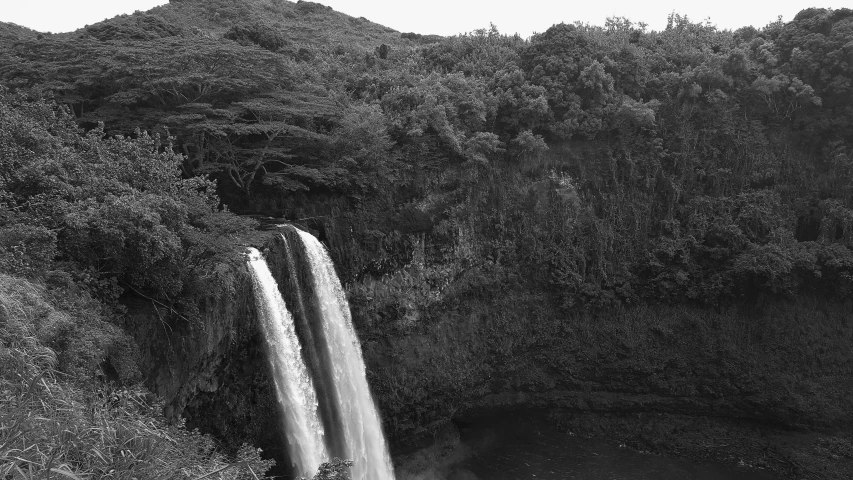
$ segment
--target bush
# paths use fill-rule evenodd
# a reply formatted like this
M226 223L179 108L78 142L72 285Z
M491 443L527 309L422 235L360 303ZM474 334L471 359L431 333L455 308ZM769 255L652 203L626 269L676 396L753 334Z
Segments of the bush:
M317 472L311 480L349 480L351 477L350 472L350 468L354 463L351 461L343 460L336 458L329 462L327 462L320 465ZM302 480L308 480L303 478Z
M0 229L0 269L36 278L46 271L63 270L102 299L112 303L127 289L171 304L184 290L186 282L203 262L227 249L234 235L251 229L255 222L238 219L226 210L220 211L214 183L198 177L183 179L180 168L184 159L158 138L137 130L134 137L107 137L101 126L85 134L76 127L71 116L55 105L23 94L10 94L0 88L0 217L4 224Z
M0 227L0 270L12 273L31 274L48 266L57 254L56 233L44 227L17 223Z
M56 335L74 325L85 325L88 321L57 308L46 289L20 278L0 274L0 372L0 478L42 478L54 474L68 478L198 479L218 471L218 478L249 479L261 477L273 462L261 460L257 451L245 446L233 461L218 452L211 438L167 423L160 413L162 405L141 387L114 387L98 382L78 371L73 375L66 374L68 360L63 354L70 350L80 353L80 348L68 347L56 349L47 346L63 335ZM88 331L71 339L89 349L88 364L91 373L109 352L98 332Z
M243 45L253 44L270 51L275 52L287 45L289 43L280 32L271 25L260 23L253 23L251 24L239 24L232 26L225 35L225 38L235 41Z

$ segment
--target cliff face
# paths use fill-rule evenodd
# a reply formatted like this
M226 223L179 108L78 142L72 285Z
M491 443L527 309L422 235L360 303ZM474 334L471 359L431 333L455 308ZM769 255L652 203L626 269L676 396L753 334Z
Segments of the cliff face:
M210 280L204 294L196 299L197 313L188 319L151 302L138 299L128 302L128 314L125 328L135 337L142 353L143 370L148 386L166 400L165 414L169 418L186 420L188 428L196 428L217 435L228 449L236 449L244 442L261 447L281 463L286 463L280 429L272 427L280 422L263 344L258 328L256 308L251 277L243 258L236 251L233 260L216 266L217 278L223 281Z
M852 338L846 308L807 300L770 306L763 313L727 312L726 316L696 309L671 307L653 309L642 307L596 317L564 318L548 306L545 298L509 292L497 292L489 297L431 311L434 322L395 336L377 335L364 344L368 362L373 368L376 389L393 434L400 438L451 418L461 421L513 410L560 408L576 412L652 412L735 418L798 429L831 430L853 426L850 399L843 393L853 388L848 376L852 364L844 353ZM818 333L820 326L800 327L808 319L815 320L834 333ZM821 344L821 353L813 357L808 345Z
M798 478L818 472L826 478L848 478L853 470L850 430L853 425L853 404L848 392L853 391L853 364L848 353L853 342L853 327L849 321L849 306L806 298L751 308L711 310L680 306L637 307L595 315L566 316L544 295L533 294L518 286L485 290L442 302L425 311L407 310L385 321L360 317L365 355L386 426L404 467L420 460L404 453L446 441L448 428L531 412L547 415L549 422L579 435L607 438L643 451L731 463L740 462L772 470L784 478Z
M672 419L695 426L697 419L728 419L769 431L788 429L832 435L853 427L852 363L848 353L853 342L853 327L847 318L849 307L811 299L770 303L759 308L733 307L719 311L680 306L636 307L594 315L568 315L546 294L515 278L479 285L473 280L494 276L472 271L456 281L468 284L425 302L414 293L426 283L430 265L415 251L405 276L376 281L365 278L350 284L354 320L361 339L370 381L394 449L399 453L427 444L450 427L494 415L533 410L550 412L557 424L589 434L622 436L636 440L642 417L661 425ZM278 415L262 344L256 328L256 315L249 273L239 260L223 267L233 281L198 300L199 314L196 322L171 317L162 309L141 301L131 304L128 327L141 343L149 384L168 401L168 414L186 417L189 426L218 434L231 448L245 442L260 446L284 462ZM277 233L260 244L290 308L306 322L310 322L312 305L303 305L293 293L307 284L300 251L290 251ZM321 225L320 236L331 240L342 237L340 225ZM671 437L646 440L678 443ZM297 326L303 336L310 325ZM418 237L409 240L417 251Z
M128 305L130 311L125 328L132 332L141 346L147 379L156 392L168 400L167 411L172 415L179 414L199 392L216 392L222 385L222 379L218 372L228 368L237 358L239 351L237 345L255 337L256 315L253 302L251 281L244 271L236 270L231 272L235 279L233 291L214 291L199 301L199 318L195 321L170 315L169 310L161 306L140 300Z

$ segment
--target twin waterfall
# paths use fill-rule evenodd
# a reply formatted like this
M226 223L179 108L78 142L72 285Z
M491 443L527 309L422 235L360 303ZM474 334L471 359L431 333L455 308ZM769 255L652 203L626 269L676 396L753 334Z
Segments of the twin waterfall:
M323 440L323 429L317 413L317 401L311 377L301 357L301 347L295 331L293 319L286 307L274 278L261 255L256 249L250 249L249 262L253 277L255 295L261 327L267 343L269 359L276 388L278 402L283 408L283 421L289 444L291 459L301 472L307 470L314 471L327 456L326 450Z
M284 243L283 276L288 288L281 291L267 263L256 249L250 249L249 262L262 331L267 343L269 361L274 379L290 456L296 475L311 478L320 464L336 457L353 461L352 480L394 480L394 475L379 417L368 387L360 344L352 324L349 306L331 260L322 244L312 235L292 227L285 227L287 234L280 236ZM288 298L289 311L282 293Z

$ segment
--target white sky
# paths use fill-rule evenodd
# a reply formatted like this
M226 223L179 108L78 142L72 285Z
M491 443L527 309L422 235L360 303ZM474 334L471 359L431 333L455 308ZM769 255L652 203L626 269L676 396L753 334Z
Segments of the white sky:
M689 16L692 21L700 21L708 18L720 28L735 29L749 24L761 28L781 15L785 21L791 20L798 11L811 6L838 8L851 7L850 0L710 0L688 2L683 0L584 0L572 2L561 0L523 0L519 1L469 0L426 0L414 1L392 0L319 0L324 4L354 17L363 17L402 32L413 32L427 34L451 35L488 27L490 22L495 24L502 33L518 33L525 37L534 32L542 32L555 23L581 21L602 26L608 16L625 16L636 22L646 22L650 29L660 30L665 27L667 15L672 11ZM131 13L167 3L167 0L0 0L0 21L11 22L40 31L62 32L69 31L124 13Z

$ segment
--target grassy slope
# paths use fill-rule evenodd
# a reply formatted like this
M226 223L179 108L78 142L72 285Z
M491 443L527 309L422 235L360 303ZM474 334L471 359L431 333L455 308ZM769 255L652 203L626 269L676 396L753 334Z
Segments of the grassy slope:
M106 478L169 479L195 478L229 465L228 460L217 452L212 438L166 424L150 394L140 387L116 388L85 375L86 370L93 377L109 339L91 337L122 336L108 325L93 325L92 316L99 316L85 300L74 305L73 294L16 277L0 273L0 422L0 478L45 478L53 473L65 478ZM269 465L258 460L257 452L247 447L241 452L239 460L247 461L225 471L222 478L253 478L248 469L262 473ZM82 344L93 357L87 363L69 369L69 364L79 360L80 350L71 358L64 354Z

